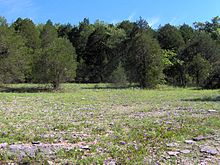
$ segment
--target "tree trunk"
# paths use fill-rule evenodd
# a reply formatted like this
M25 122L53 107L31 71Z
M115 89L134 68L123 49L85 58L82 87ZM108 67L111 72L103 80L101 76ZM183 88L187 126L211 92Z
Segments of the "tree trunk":
M53 85L53 89L56 90L59 88L59 83L55 82L51 85Z
M54 82L53 80L53 89L56 90L59 88L60 84L60 74L58 73L56 78Z

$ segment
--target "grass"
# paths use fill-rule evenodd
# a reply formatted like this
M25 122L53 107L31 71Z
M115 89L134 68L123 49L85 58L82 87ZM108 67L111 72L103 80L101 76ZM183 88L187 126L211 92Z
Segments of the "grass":
M104 84L62 84L62 90L54 92L46 89L42 85L22 84L0 87L0 143L30 143L34 141L39 141L43 143L51 143L66 142L74 144L82 142L89 145L90 150L83 150L77 147L68 151L60 150L56 155L53 161L58 163L67 162L79 164L89 164L94 163L99 164L108 163L115 160L118 164L150 164L161 160L161 157L167 149L166 144L170 142L180 141L200 135L208 135L213 134L220 135L220 103L219 98L220 94L220 90L196 90L192 88L186 88L162 87L156 90L143 90L136 88L126 88L116 89ZM17 159L0 153L0 160L5 161L16 160ZM40 155L39 161L50 159ZM207 113L210 109L218 111L213 114Z

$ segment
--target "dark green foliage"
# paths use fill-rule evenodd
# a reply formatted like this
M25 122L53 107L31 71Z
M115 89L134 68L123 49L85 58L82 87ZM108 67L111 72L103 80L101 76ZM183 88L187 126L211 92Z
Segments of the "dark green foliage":
M108 81L114 85L114 86L118 87L122 86L126 86L127 82L128 84L126 73L124 68L122 64L120 63L118 67L112 72L111 76L110 76Z
M15 30L25 39L26 46L29 48L34 49L32 50L39 48L40 44L40 40L39 36L40 34L36 27L35 28L35 24L31 21L33 20L27 19L23 19L19 18L12 24L14 25L12 25Z
M135 23L135 27L136 25L137 29L142 30L146 30L150 28L148 22L144 19L141 17L140 16L139 21L138 19Z
M180 27L180 32L186 44L188 44L192 39L194 35L194 29L188 25L184 24L181 26Z
M208 21L204 23L200 22L195 22L194 24L195 28L199 30L200 31L204 31L210 34L213 39L218 41L220 44L220 17L218 16L214 17L211 21L212 22L208 22Z
M125 21L121 22L118 26L118 28L119 28L123 29L126 33L127 37L130 37L132 32L135 25L135 24L129 21Z
M94 26L90 24L88 19L85 18L82 23L81 21L78 27L73 27L69 34L69 38L73 45L76 49L77 57L77 61L80 62L84 53L85 53L86 46L89 36L94 32L95 28Z
M23 82L25 78L25 73L27 72L28 66L28 59L27 48L25 47L25 43L22 37L15 33L13 29L3 25L1 26L0 27L0 82L7 83Z
M86 65L84 62L83 56L87 52L85 51L88 39L90 35L94 32L95 28L94 26L90 24L88 19L86 18L81 22L80 23L78 27L73 27L69 34L68 38L69 38L73 46L75 47L77 55L77 61L79 64L77 68L77 72L76 79L77 82L86 82L90 81L87 79L87 72Z
M175 85L179 85L179 79L181 72L180 72L181 70L180 69L183 63L178 57L176 52L171 50L163 50L163 58L162 58L164 70L163 71L165 77L164 78L165 82L164 83Z
M23 19L19 18L12 24L12 26L18 34L20 34L24 40L25 42L25 44L28 49L27 53L28 53L29 58L26 60L28 60L29 68L25 74L25 81L27 82L31 82L33 77L31 68L33 67L33 59L35 51L40 48L40 41L41 43L39 36L40 38L40 33L38 29L37 29L35 25L32 21L32 20L25 18L27 19Z
M189 67L189 71L188 71L190 75L191 77L192 75L193 80L196 84L198 86L202 86L207 78L208 78L212 70L212 67L208 60L204 59L205 58L200 55L202 54L198 54L194 56L191 62Z
M200 54L206 59L211 62L213 62L217 60L219 55L219 47L213 39L207 34L203 32L197 32L194 36L192 40L185 48L182 52L181 55L181 59L184 59L184 61L190 62L196 54Z
M108 25L106 25L98 22L95 24L96 28L95 31L88 37L87 46L86 44L85 52L82 57L83 61L85 64L85 69L87 73L83 79L93 83L102 82L106 82L111 74L118 65L119 64L120 56L118 49L118 46L125 37L125 34L123 30L117 29Z
M213 68L214 73L215 71L217 66L216 66L219 60L220 52L219 46L216 43L209 35L203 32L197 32L192 40L179 55L179 58L183 61L184 61L183 65L181 66L182 70L181 76L183 77L183 84L184 86L188 83L186 82L192 83L189 76L194 77L192 73L192 69L191 67L195 64L198 68L198 64L201 69L205 69L204 70L200 72L206 72L205 77L201 78L202 79L206 78L210 73L211 75L211 68ZM197 79L196 82L197 86L198 84L202 85ZM201 64L197 63L199 62L194 59L200 60ZM204 79L203 82L205 82ZM194 63L196 62L197 64Z
M126 58L125 66L128 76L130 82L135 82L139 83L140 87L145 88L152 88L156 86L160 81L162 69L162 64L161 51L160 47L158 43L150 34L146 32L141 32L143 33L139 33L132 39L130 48L129 49L128 54Z
M160 44L161 48L166 49L178 51L177 50L184 45L184 41L182 36L180 32L176 27L169 24L168 24L164 25L165 26L159 28L158 33L158 40Z
M7 26L7 21L4 17L0 16L0 26Z
M54 89L60 88L59 87L60 83L63 82L70 81L74 80L74 79L76 75L76 65L77 67L76 59L76 55L75 50L69 40L64 35L64 38L58 38L58 34L55 27L51 21L50 20L43 26L40 37L41 39L41 49L38 49L35 54L33 69L33 77L35 82L45 83L49 83L52 84Z
M68 38L68 40L72 29L72 26L69 24L65 24L67 25L58 25L57 31L58 33L58 37Z
M29 82L44 83L51 83L56 90L61 82L69 82L104 83L106 82L123 85L127 85L127 81L131 83L137 83L143 88L153 88L159 83L185 87L190 85L211 88L220 88L220 28L219 17L215 17L209 22L202 23L200 22L195 23L195 28L185 24L178 27L167 24L156 30L151 29L147 21L141 17L135 22L123 21L117 25L109 24L99 21L91 24L88 18L86 18L76 26L69 24L54 24L49 20L44 24L35 25L32 20L19 18L9 27L4 17L0 17L0 81L4 83Z
M220 67L218 67L219 68L215 70L209 77L206 81L206 84L204 86L205 88L212 89L219 89L220 87ZM218 65L220 66L220 64Z
M88 79L91 82L95 83L99 82L103 82L104 80L105 73L104 72L105 67L107 64L107 58L106 53L108 48L107 47L105 44L106 43L109 36L106 32L106 31L105 27L99 27L89 36L85 51L86 51L83 57L83 58L85 62L88 73L86 78L84 79Z
M49 19L45 25L44 25L40 35L41 41L41 47L44 48L48 47L58 36L57 30L56 29L54 25L53 27L53 24Z
M50 83L52 84L54 89L60 88L59 87L60 83L63 82L67 81L74 80L75 76L76 64L76 56L75 51L70 42L66 39L61 38L57 38L44 49L41 51L35 64L34 70L36 82L46 83Z

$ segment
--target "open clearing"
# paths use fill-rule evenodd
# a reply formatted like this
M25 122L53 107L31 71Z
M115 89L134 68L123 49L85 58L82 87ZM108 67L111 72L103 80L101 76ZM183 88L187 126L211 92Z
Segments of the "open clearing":
M201 90L166 87L156 90L142 90L134 88L118 89L111 88L104 84L94 85L90 85L66 84L62 85L63 90L58 92L49 92L38 89L39 85L8 85L8 88L0 88L0 163L20 162L34 164L38 163L49 164L132 164L220 164L220 90Z

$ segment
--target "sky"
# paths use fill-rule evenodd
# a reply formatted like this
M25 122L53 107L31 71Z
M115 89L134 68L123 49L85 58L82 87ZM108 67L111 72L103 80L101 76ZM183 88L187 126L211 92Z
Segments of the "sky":
M220 16L220 0L0 0L0 16L4 16L10 24L14 21L19 17L24 18L28 18L32 19L36 23L45 23L49 18L55 23L68 23L76 25L85 18L89 18L91 22L99 20L109 23L113 23L115 24L123 20L136 21L140 17L145 18L151 27L156 28L160 25L168 23L175 25L180 25L184 23L191 25L195 22L202 22L209 21L216 16Z

